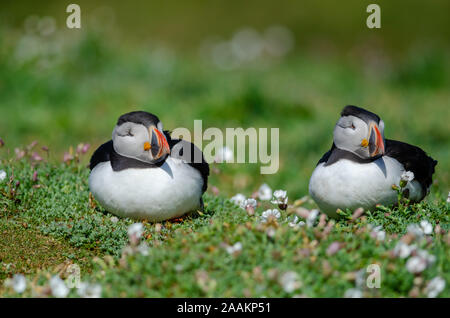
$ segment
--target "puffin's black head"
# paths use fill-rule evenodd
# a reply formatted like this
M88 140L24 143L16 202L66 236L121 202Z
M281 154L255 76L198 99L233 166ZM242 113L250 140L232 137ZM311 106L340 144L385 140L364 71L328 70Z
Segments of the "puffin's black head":
M355 106L351 105L348 105L342 110L341 114L341 118L343 116L354 116L359 118L367 122L373 121L379 124L381 120L379 116L365 109Z
M377 157L383 155L385 150L384 131L384 123L379 116L360 107L349 105L344 108L341 113L341 117L336 124L334 131L334 143L336 147L353 153L364 159Z
M132 123L144 125L144 126L149 127L152 125L157 126L160 122L159 118L155 115L144 111L134 111L121 115L118 120L117 125L120 125L127 122L132 122Z
M155 163L165 159L170 152L169 146L163 132L163 126L158 117L150 113L142 111L135 111L120 116L113 131L112 136L114 150L121 155L126 157L133 158L146 162Z

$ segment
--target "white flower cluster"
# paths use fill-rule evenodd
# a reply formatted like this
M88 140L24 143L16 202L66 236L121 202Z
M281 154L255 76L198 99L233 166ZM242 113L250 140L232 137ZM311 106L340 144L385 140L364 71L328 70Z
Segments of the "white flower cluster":
M420 239L425 235L429 235L433 233L433 228L432 224L428 221L427 220L423 220L418 224L412 224L408 225L407 229L408 233L412 234L413 235L415 239Z
M134 223L128 227L127 233L129 238L129 240L132 245L136 245L140 242L142 234L143 234L144 228L142 223Z
M297 272L289 271L287 272L286 272L280 277L279 282L283 289L286 293L291 293L300 288L302 284L299 280Z
M124 254L129 254L129 255L137 253L140 253L141 255L148 256L149 254L149 248L148 244L144 241L140 242L144 231L144 227L142 223L134 223L128 227L128 231L127 231L130 243L130 245L126 246L123 251Z
M242 250L242 243L240 242L238 242L233 245L232 246L228 245L225 246L226 251L231 255L235 255L239 254Z
M313 227L316 220L319 215L319 210L315 209L314 209L310 211L308 216L306 220L306 223L308 227Z
M264 210L260 216L261 223L270 223L270 221L276 221L281 218L281 214L280 210L287 210L288 198L287 191L279 189L272 193L272 189L266 184L262 184L254 196L262 200L270 200L270 203L277 205L278 208ZM316 209L311 210L303 209L304 210L303 214L294 215L286 219L288 226L292 228L297 229L303 226L313 227L315 224L320 214L320 211ZM247 211L252 216L257 205L257 201L252 198L246 198L243 194L239 193L231 197L230 201ZM384 232L379 229L375 229L377 232L377 238L381 240L385 238L383 236ZM304 221L300 220L299 216L305 219ZM307 200L304 198L300 200ZM275 233L272 231L268 233Z
M258 198L261 200L266 201L271 199L272 197L272 190L266 183L262 184L258 190ZM450 197L450 192L449 195Z
M427 251L423 250L417 250L416 255L409 258L406 264L406 267L408 271L414 274L420 273L425 270L428 266L435 262L436 257L435 256L428 253Z
M80 297L87 298L100 298L101 296L102 288L100 284L90 284L85 282L81 282L79 287L77 293Z
M69 289L65 283L59 276L56 275L51 278L49 283L52 295L55 297L59 298L63 298L67 296L69 292Z
M272 204L283 205L287 205L288 201L287 191L283 190L276 190L273 194L273 198L271 201Z
M399 257L403 259L407 259L406 265L406 269L411 273L416 274L423 272L426 268L435 262L436 258L435 256L430 254L425 250L419 249L416 244L408 244L400 240L396 245L393 251L394 256ZM423 220L419 224L413 224L409 225L407 229L409 234L416 240L421 240L424 235L430 235L433 231L433 227L430 222Z
M345 291L344 298L362 298L363 295L361 290L355 288L351 288Z
M401 176L401 180L406 182L410 182L413 181L414 177L415 177L413 172L411 171L404 171Z
M63 280L57 275L53 275L48 282L51 296L58 298L64 298L68 296L70 289L64 280ZM101 293L102 289L101 285L97 284L90 284L85 282L81 282L77 288L77 292L78 296L86 298L97 298L101 297ZM25 276L22 274L15 274L12 278L5 281L5 287L11 287L16 293L21 294L26 290L27 286L27 282Z
M230 201L239 206L243 205L242 204L246 199L246 198L243 194L239 193L237 194L230 199Z
M244 209L251 208L255 209L257 205L257 201L256 200L252 198L247 198L249 199L245 199L240 205L240 207Z
M22 274L15 274L13 277L6 280L5 281L4 285L7 287L11 287L16 293L20 294L24 292L26 290L27 284L25 276Z
M436 277L435 277L431 280L430 281L425 289L425 293L426 293L428 298L434 298L436 297L444 290L446 283L444 279L438 276Z
M371 236L377 240L378 241L384 241L386 236L386 232L383 230L382 226L377 226L373 228L371 232Z
M251 198L247 198L242 194L238 193L229 200L243 209L247 211L249 215L254 215L254 212L257 206L257 202L255 199Z
M415 244L409 245L401 241L399 241L396 245L393 251L393 253L394 255L403 259L404 259L410 256L412 252L416 250L417 248L417 246Z
M300 218L296 215L294 215L294 216L288 224L290 227L295 228L299 228L305 225L306 224L305 222L300 220Z
M423 234L428 235L432 234L433 230L433 226L432 225L429 221L425 220L422 220L420 223L421 231L422 229Z
M281 213L276 209L269 209L265 211L264 211L261 216L261 221L264 223L266 223L270 221L271 220L277 220L281 217Z

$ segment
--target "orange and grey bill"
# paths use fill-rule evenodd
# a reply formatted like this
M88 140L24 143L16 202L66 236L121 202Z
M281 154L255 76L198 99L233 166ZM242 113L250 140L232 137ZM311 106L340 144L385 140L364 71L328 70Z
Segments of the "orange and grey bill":
M385 153L385 149L384 140L381 134L377 124L373 123L370 127L369 144L369 151L371 156L374 157L378 155L382 155Z
M169 154L170 152L170 148L168 144L167 140L161 131L155 128L153 128L153 130L156 135L158 142L159 150L156 156L156 158L159 158L166 154Z

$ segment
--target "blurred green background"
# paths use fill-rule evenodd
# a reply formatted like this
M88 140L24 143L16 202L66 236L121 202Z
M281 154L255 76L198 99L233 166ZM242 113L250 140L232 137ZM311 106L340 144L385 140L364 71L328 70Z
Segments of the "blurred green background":
M381 29L367 29L366 24L368 1L246 1L90 1L75 1L81 8L82 29L66 28L66 7L73 1L3 1L0 5L0 136L6 143L0 154L3 158L14 155L14 149L23 147L34 140L50 148L50 161L61 161L65 150L82 142L91 143L90 153L109 137L119 115L139 108L157 114L169 130L179 127L193 128L193 119L203 119L203 127L257 127L280 127L280 169L276 175L260 175L258 164L221 164L212 176L211 183L227 196L241 191L249 194L265 181L273 188L287 189L291 198L306 195L309 177L317 161L331 145L333 128L341 110L347 103L365 107L380 115L386 123L385 137L418 145L439 161L433 191L444 196L450 187L450 127L448 123L450 115L450 1L430 1L427 6L421 1L375 1L381 8Z

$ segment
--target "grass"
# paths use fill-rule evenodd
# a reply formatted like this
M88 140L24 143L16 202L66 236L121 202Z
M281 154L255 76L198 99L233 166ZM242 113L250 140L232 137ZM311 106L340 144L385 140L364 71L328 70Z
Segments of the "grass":
M74 259L85 272L91 269L91 259L96 255L84 249L80 250L62 240L55 239L54 237L45 235L33 228L29 229L28 223L23 222L18 224L10 219L2 219L0 227L2 231L2 240L0 243L0 261L2 265L0 280L3 281L8 277L15 273L34 274L38 271L48 271L49 268L55 267L56 264L71 263Z
M425 286L433 278L440 275L449 285L449 205L446 201L450 185L449 97L450 69L448 53L430 48L400 60L387 60L383 65L366 63L368 57L354 50L351 59L340 56L322 58L304 52L284 59L264 59L231 71L219 70L211 61L160 49L122 47L113 41L106 41L101 33L89 33L69 42L62 31L48 37L25 38L23 34L1 28L0 71L0 136L6 144L0 150L0 170L5 170L7 177L0 185L0 281L18 272L26 274L29 285L23 296L35 296L40 287L47 286L51 274L60 273L65 263L76 263L82 268L82 280L101 284L103 296L169 296L280 297L284 296L343 297L348 290L358 289L367 297L426 296ZM194 119L203 119L203 127L280 127L280 169L275 175L260 175L258 164L215 164L205 199L206 213L192 215L179 222L145 223L143 239L149 246L148 255L143 255L128 243L127 229L133 220L113 218L89 197L87 160L95 147L107 140L119 115L137 108L157 113L167 129L186 127L192 130ZM347 104L364 106L381 115L386 124L386 136L420 146L439 161L429 197L422 203L409 206L379 208L356 219L351 218L352 211L344 211L340 220L316 220L312 227L291 228L289 222L295 214L306 216L294 201L307 194L308 181L317 161L330 146L333 126L342 107ZM250 197L264 181L274 189L287 189L291 206L275 223L261 224L261 211L274 207L268 202L259 202L254 217L227 200L239 191ZM413 244L436 258L421 273L411 274L405 265L414 255L402 259L392 253L399 241ZM360 280L367 278L366 267L372 263L380 264L382 281L380 289L368 289ZM82 142L93 145L87 154L68 164L62 162L63 153ZM422 239L408 234L408 225L417 223L427 219L436 231ZM41 50L35 56L32 49L19 51L18 47L36 39ZM376 240L374 226L381 226L386 233L385 240ZM242 243L242 250L230 255L225 247ZM0 291L0 296L20 296L4 286ZM16 159L15 148L28 151L23 159ZM309 210L315 207L308 199L302 206ZM56 43L62 44L57 54L52 53ZM450 297L448 286L439 296ZM39 140L32 150L26 147L34 140ZM286 286L286 280L291 281L293 290ZM69 296L77 296L73 289Z
M324 218L310 227L293 228L288 225L293 216L302 211L294 205L284 212L279 220L264 225L260 218L262 211L273 206L266 201L259 202L255 215L251 215L225 198L209 194L205 195L205 213L189 215L181 222L166 221L159 224L145 223L143 237L149 248L148 253L127 252L127 227L134 222L127 219L115 219L90 199L87 184L88 171L84 166L74 163L67 165L41 163L33 167L27 159L10 163L6 174L14 178L2 184L2 220L0 230L9 239L2 242L2 266L12 262L13 269L3 273L2 278L18 272L27 273L29 278L37 277L23 295L28 296L40 286L45 286L49 273L58 273L62 263L75 263L82 267L82 280L101 284L104 297L200 297L204 296L237 297L278 297L298 295L313 297L342 297L348 289L359 287L369 297L425 296L425 284L437 275L449 281L449 204L441 197L433 197L427 202L390 209L382 207L357 219L351 218L351 211L342 212L342 218L336 222ZM424 239L415 239L416 245L437 259L418 275L408 272L405 265L407 260L394 256L393 251L398 242L408 240L407 226L428 219L436 230L437 224L441 229ZM369 289L360 286L361 277L365 280L365 268L372 263L381 267L382 289ZM298 287L292 291L284 289L283 274L296 272ZM375 239L373 227L379 225L388 233L384 240ZM242 250L230 255L225 248L241 242ZM332 244L339 246L337 252L329 252ZM33 171L39 171L37 180L33 182ZM12 296L11 290L3 290L4 296ZM305 202L302 207L312 207L312 202ZM449 297L448 288L440 296ZM77 296L75 289L70 295Z

